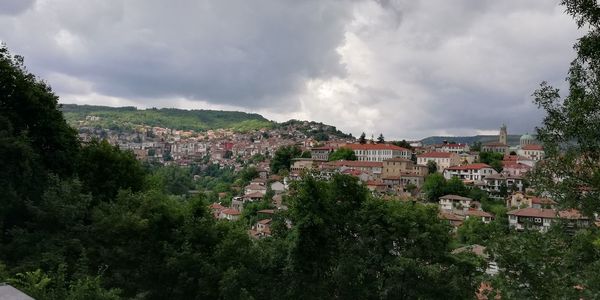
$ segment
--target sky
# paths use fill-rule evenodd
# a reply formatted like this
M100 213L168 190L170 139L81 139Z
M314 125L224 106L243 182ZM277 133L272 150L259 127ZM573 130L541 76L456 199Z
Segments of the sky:
M97 105L232 110L260 113L270 120L283 121L293 118L327 123L356 136L363 132L369 136L382 134L389 139L418 139L433 135L497 134L499 126L505 122L510 134L532 132L544 115L532 102L532 94L543 80L564 90L569 62L574 58L573 45L582 34L557 0L427 0L254 0L171 0L0 0L0 39L12 53L22 55L29 70L50 84L62 103L92 104Z

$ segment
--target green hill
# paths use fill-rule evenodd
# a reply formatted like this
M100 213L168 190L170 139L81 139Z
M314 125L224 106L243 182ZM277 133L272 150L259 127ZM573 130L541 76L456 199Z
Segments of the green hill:
M189 110L166 108L137 109L136 107L114 107L68 104L63 104L61 109L68 123L72 125L79 125L82 123L91 126L98 126L108 128L129 128L136 125L142 125L157 126L183 130L188 130L203 131L211 129L224 128L228 128L240 131L246 131L264 128L272 128L274 123L270 121L258 114L232 111L198 110ZM86 119L87 116L99 117L99 119Z

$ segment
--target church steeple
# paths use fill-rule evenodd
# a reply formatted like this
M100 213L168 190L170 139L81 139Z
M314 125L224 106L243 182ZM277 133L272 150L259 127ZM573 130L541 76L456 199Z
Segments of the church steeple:
M500 127L499 138L499 143L506 144L507 144L507 128L505 124L502 124L501 129Z

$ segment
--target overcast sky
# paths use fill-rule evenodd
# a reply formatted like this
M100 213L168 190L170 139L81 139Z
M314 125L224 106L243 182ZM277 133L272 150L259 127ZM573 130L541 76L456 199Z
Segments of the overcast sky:
M383 133L388 138L420 138L432 135L466 135L497 132L500 125L506 122L510 133L531 132L543 115L532 102L531 95L542 80L563 88L567 69L574 56L572 45L580 35L574 23L557 4L559 0L441 0L437 1L397 0L322 0L215 0L210 1L174 0L0 0L0 38L13 53L23 55L28 69L48 81L64 103L124 106L239 110L259 113L270 119L282 121L292 118L320 121L356 135L364 131L367 135Z

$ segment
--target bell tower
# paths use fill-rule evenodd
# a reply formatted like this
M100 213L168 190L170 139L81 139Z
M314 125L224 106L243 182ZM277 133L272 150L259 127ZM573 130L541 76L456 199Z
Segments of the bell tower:
M507 128L505 124L503 124L500 129L499 136L499 143L507 145Z

